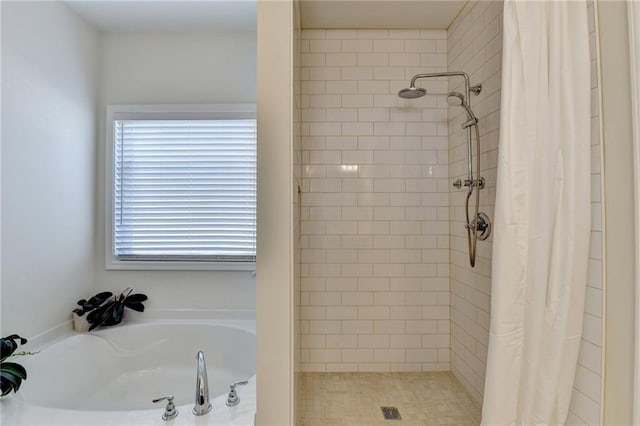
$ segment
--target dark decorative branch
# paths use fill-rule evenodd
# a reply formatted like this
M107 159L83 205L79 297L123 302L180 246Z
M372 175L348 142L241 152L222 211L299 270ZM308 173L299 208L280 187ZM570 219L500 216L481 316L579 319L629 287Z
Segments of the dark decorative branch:
M118 296L114 296L111 292L104 292L100 293L88 300L81 299L78 303L81 307L74 310L73 312L80 316L87 314L86 319L90 326L89 331L101 326L110 326L119 324L122 320L125 307L140 312L144 311L143 301L147 300L147 296L143 294L130 294L134 291L128 287L125 291Z
M114 294L110 292L101 292L89 299L88 301L84 299L80 299L77 303L80 307L73 310L73 312L80 316L82 316L86 313L91 311L97 308L105 302L109 298Z

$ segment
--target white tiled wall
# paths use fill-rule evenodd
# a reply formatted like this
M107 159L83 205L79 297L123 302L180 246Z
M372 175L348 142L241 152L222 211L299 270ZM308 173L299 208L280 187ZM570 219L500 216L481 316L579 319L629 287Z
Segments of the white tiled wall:
M411 101L401 100L396 94L415 73L447 70L447 31L393 30L309 30L302 33L302 151L303 173L301 223L301 319L302 369L309 371L413 371L449 369L449 195L447 134L446 79L426 81L421 85L434 94Z
M502 46L502 1L469 2L450 27L448 33L448 71L465 71L471 76L471 85L482 84L482 93L478 96L471 95L471 107L479 119L481 146L481 175L486 181L486 187L481 191L480 209L493 219L494 211L499 129ZM451 237L451 370L478 402L482 400L488 343L491 281L491 261L492 237L478 243L475 269L469 266L464 205L467 190L451 188L450 233ZM460 123L467 118L460 107L450 107L449 112L449 172L451 180L467 178L467 161L466 131L460 129ZM451 78L449 82L450 90L464 93L462 80ZM475 134L474 138L473 153L475 159Z
M603 324L602 317L603 295L602 267L601 176L601 150L599 120L599 98L597 72L595 17L593 2L588 2L588 8L591 54L591 77L592 99L591 137L592 209L592 226L583 329L583 333L567 425L601 425L602 358L602 330Z

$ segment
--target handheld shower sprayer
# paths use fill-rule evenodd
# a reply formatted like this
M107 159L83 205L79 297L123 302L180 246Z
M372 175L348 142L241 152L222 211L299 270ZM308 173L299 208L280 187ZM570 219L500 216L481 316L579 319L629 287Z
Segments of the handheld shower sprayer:
M447 98L447 103L451 106L462 106L465 110L468 116L468 120L462 123L461 128L465 129L473 125L478 123L478 120L473 112L465 101L464 97L461 93L457 92L450 92Z

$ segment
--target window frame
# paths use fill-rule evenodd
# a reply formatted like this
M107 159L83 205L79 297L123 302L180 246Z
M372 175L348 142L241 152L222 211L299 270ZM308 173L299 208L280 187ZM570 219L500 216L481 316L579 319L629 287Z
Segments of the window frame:
M114 256L114 195L115 162L113 124L115 120L136 120L155 119L159 120L236 119L256 119L256 104L233 104L163 105L158 104L150 105L107 105L106 112L105 171L105 264L106 270L209 270L232 271L255 271L256 262L244 261L231 262L207 260L198 261L192 260L121 260Z

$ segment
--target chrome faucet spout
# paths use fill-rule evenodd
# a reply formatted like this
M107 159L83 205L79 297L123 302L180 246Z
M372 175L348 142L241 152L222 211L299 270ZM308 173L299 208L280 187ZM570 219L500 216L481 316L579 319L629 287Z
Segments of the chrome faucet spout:
M197 375L196 382L195 405L192 411L194 415L201 416L211 411L211 405L209 401L209 391L207 373L206 364L203 351L199 351L196 356L197 362Z

